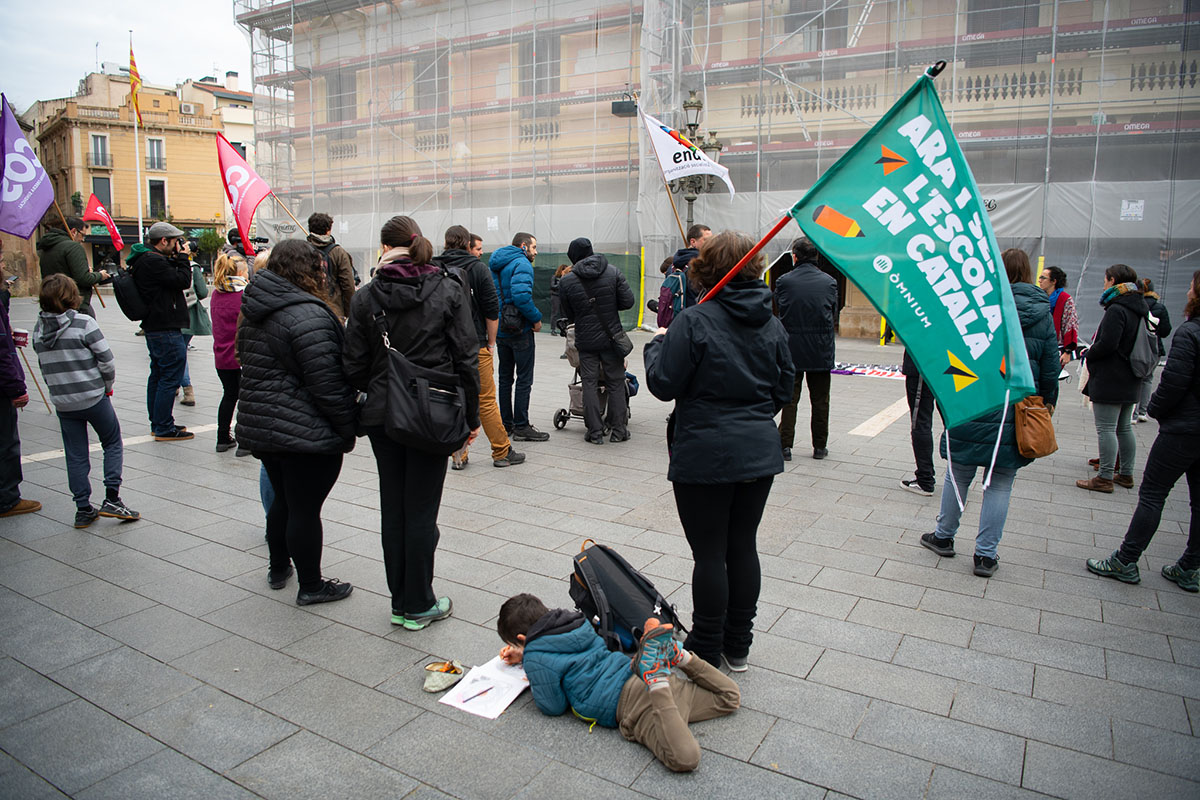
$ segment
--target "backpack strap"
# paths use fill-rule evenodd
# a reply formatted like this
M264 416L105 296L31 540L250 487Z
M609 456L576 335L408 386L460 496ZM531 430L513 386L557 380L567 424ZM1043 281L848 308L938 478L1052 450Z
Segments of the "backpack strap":
M576 567L583 575L586 587L593 597L599 619L598 627L602 638L609 649L622 650L619 638L613 630L610 605L598 576L586 556L576 558Z

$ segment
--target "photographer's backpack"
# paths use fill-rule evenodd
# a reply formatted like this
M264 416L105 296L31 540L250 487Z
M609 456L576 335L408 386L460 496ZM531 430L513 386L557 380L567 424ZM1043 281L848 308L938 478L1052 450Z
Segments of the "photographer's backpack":
M635 653L646 618L654 616L664 623L671 623L676 630L686 632L674 609L648 579L612 549L588 539L583 544L581 552L574 557L574 573L570 580L569 593L577 608L587 617L610 650Z
M111 282L114 295L121 310L130 321L141 321L148 315L148 308L137 287L133 274L133 268L116 270Z

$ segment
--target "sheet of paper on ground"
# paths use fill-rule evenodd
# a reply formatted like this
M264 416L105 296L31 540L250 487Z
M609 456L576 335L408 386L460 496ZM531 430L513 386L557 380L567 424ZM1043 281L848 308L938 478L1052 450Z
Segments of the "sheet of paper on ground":
M522 667L508 665L497 656L485 664L471 669L464 678L443 697L440 702L488 719L495 719L530 685Z

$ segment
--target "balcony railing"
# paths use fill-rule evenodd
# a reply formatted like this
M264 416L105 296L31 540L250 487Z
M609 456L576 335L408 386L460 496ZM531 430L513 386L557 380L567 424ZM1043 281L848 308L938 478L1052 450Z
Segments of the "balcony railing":
M165 171L165 156L159 155L146 155L146 170L152 170Z
M88 152L87 157L87 164L89 168L95 168L112 169L112 161L111 154L104 152Z

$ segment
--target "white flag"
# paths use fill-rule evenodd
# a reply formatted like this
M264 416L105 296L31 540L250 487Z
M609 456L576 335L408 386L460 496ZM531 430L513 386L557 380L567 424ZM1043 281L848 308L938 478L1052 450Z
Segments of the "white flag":
M729 178L729 170L711 159L697 146L690 142L685 136L663 124L657 119L639 110L665 179L669 181L688 176L702 174L715 176L721 179L729 189L731 197L736 192Z

